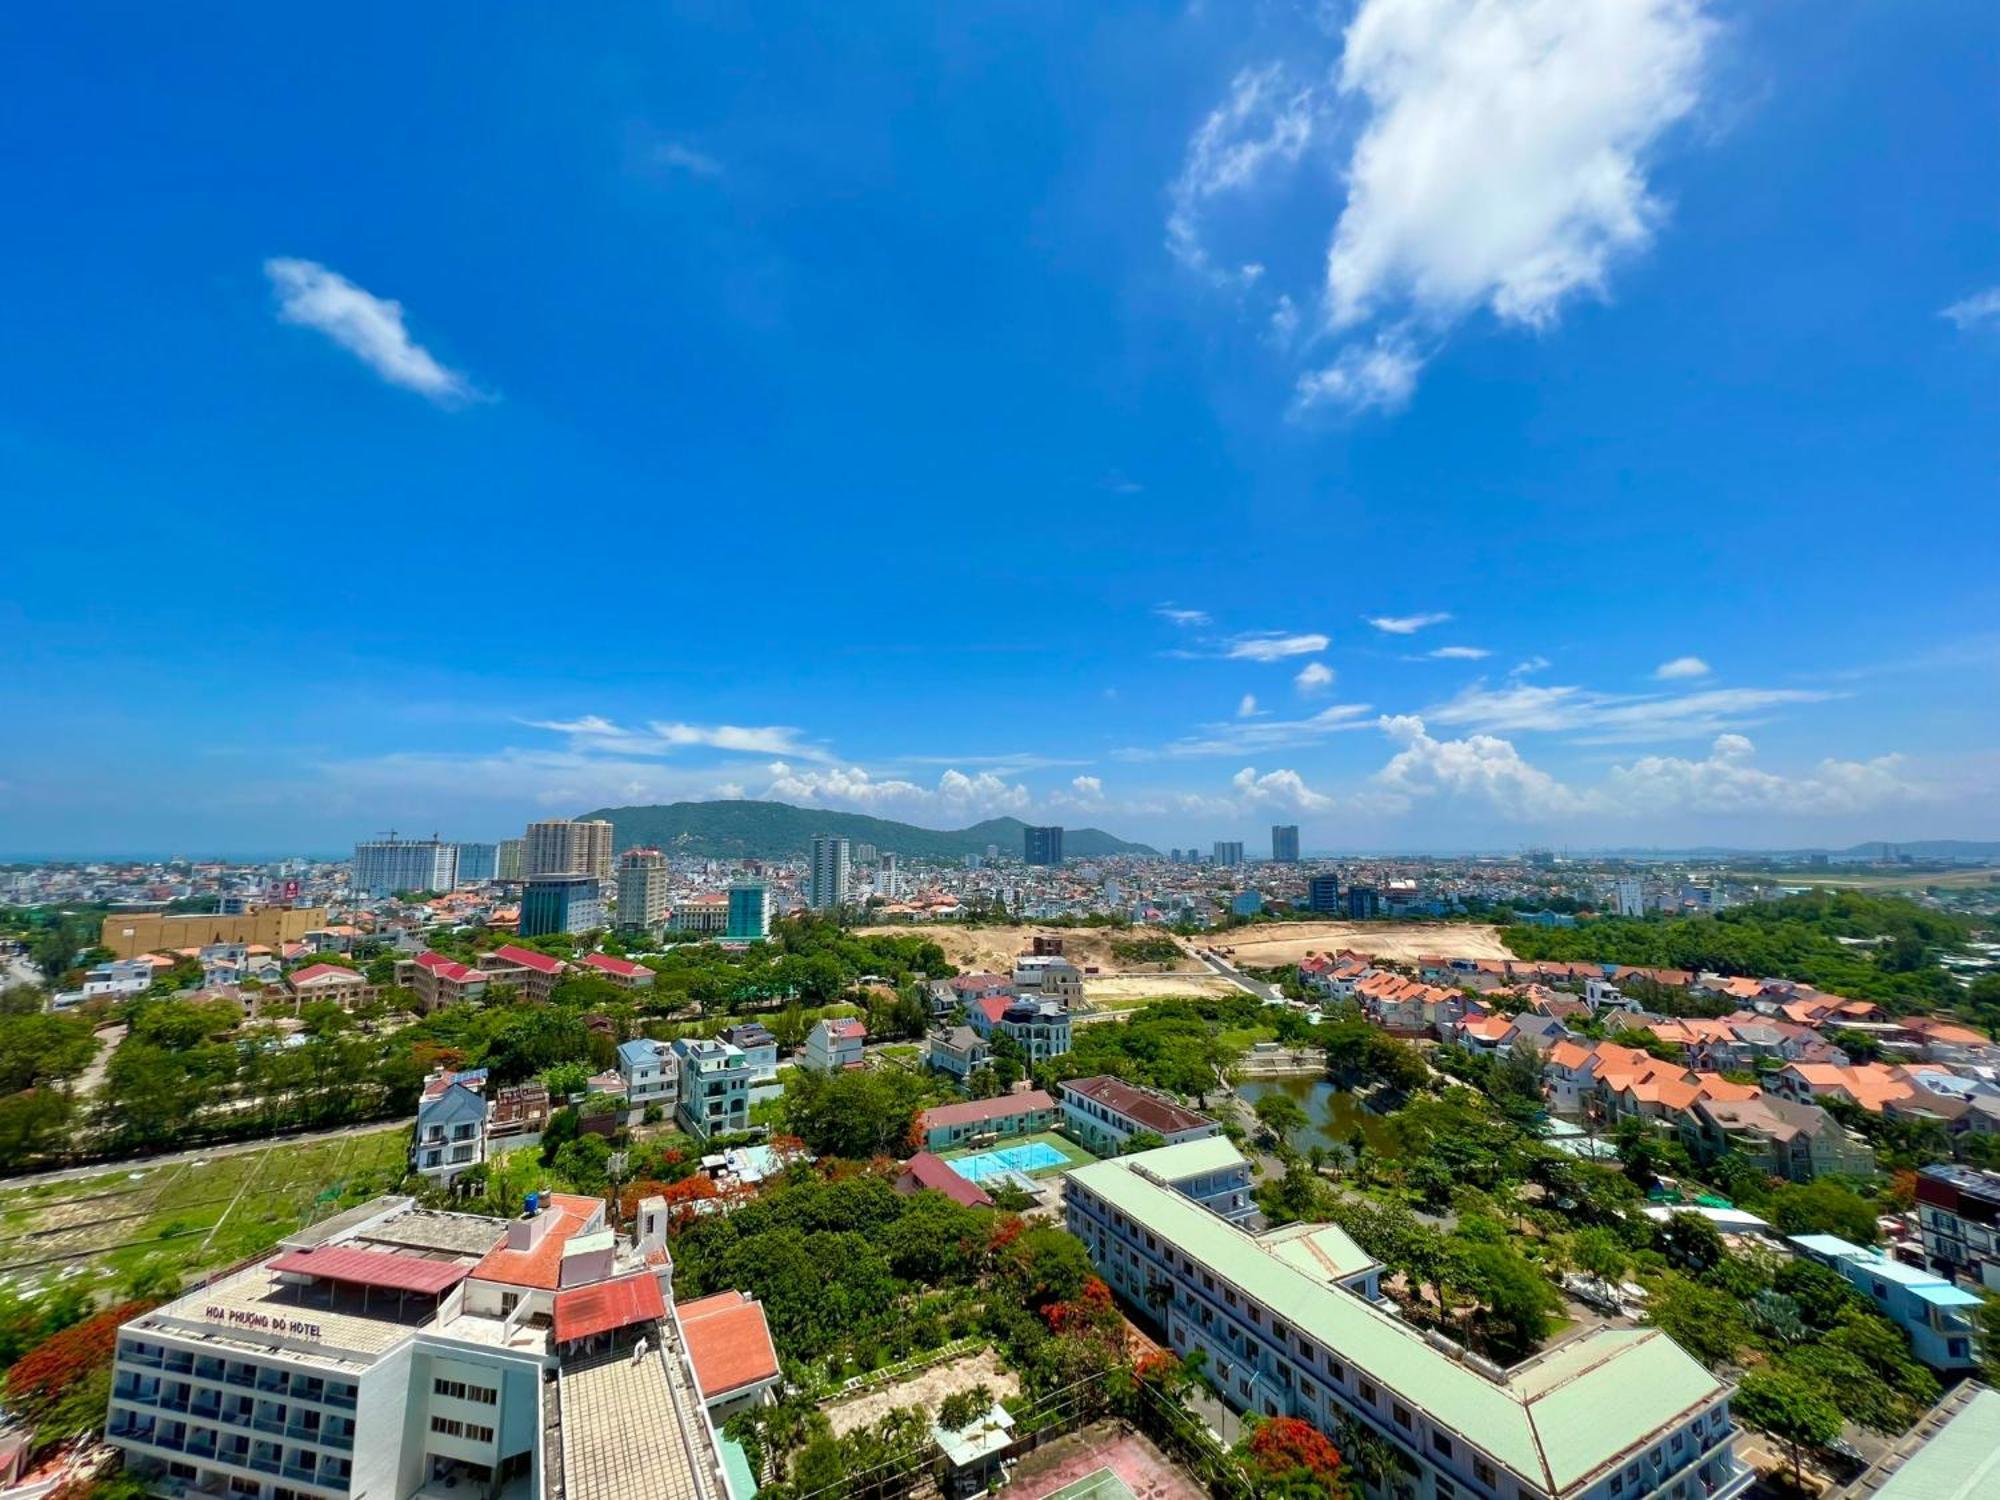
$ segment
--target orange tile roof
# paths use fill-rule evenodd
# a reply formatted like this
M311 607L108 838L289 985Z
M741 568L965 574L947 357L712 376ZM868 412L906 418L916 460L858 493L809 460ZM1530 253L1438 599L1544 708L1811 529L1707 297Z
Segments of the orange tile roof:
M603 1207L601 1200L573 1195L551 1194L542 1212L559 1215L559 1221L550 1225L533 1248L524 1252L509 1249L504 1243L487 1254L471 1272L474 1279L552 1291L559 1285L563 1248Z
M679 1306L678 1312L688 1351L702 1394L707 1402L779 1375L777 1356L761 1303L731 1290Z

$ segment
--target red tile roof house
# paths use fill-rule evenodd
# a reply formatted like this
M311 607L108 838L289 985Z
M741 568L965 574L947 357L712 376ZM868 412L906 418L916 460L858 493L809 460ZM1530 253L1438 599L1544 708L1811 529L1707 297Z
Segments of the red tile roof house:
M1117 1150L1134 1134L1141 1132L1157 1133L1168 1146L1219 1135L1219 1123L1160 1094L1136 1086L1109 1075L1070 1080L1058 1085L1070 1134L1087 1143L1101 1143L1105 1149Z
M592 953L581 959L580 965L627 989L648 988L654 983L655 972L644 965L601 953Z
M414 958L397 960L395 972L397 985L410 990L416 997L419 1010L426 1013L482 997L492 976L427 949Z
M1033 1133L1053 1128L1060 1116L1055 1100L1043 1090L1032 1091L936 1107L923 1112L917 1124L925 1150L936 1151L973 1142Z
M676 1312L695 1377L711 1419L718 1427L736 1412L767 1403L781 1376L778 1359L761 1302L732 1289L677 1306Z
M570 967L563 960L509 943L478 957L477 964L493 982L507 984L528 1000L542 1002L549 999L556 981Z
M286 978L296 1004L314 1000L332 1000L348 1009L374 998L375 991L362 974L344 966L326 963L313 963L297 969Z
M979 1186L956 1172L940 1157L930 1152L920 1152L907 1161L894 1186L897 1192L907 1196L923 1190L937 1191L966 1207L991 1207L992 1201Z

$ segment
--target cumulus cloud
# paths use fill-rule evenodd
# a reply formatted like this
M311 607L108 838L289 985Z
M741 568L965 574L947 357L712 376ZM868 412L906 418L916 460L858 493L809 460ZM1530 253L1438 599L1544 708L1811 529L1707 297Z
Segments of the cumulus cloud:
M1372 344L1348 345L1330 364L1302 373L1295 384L1294 411L1303 412L1328 403L1356 411L1375 409L1393 412L1405 406L1414 392L1424 360L1401 333L1379 337Z
M1711 670L1710 665L1698 656L1688 655L1671 659L1659 665L1653 674L1656 679L1671 681L1697 678L1709 675Z
M716 178L723 174L723 166L716 158L681 142L669 141L658 144L651 156L656 164L702 178Z
M1444 742L1431 737L1421 717L1404 715L1383 717L1378 725L1401 748L1373 778L1383 804L1392 810L1405 810L1418 800L1440 796L1475 798L1509 820L1531 822L1575 814L1592 806L1591 799L1568 788L1553 776L1525 761L1510 741L1483 733Z
M421 393L441 407L463 406L479 395L463 375L446 367L410 336L404 324L404 311L400 302L374 296L337 273L313 261L290 258L266 259L263 269L278 298L278 315L281 321L317 330L357 357L385 381Z
M1411 635L1429 626L1450 621L1452 615L1446 612L1434 612L1400 616L1370 617L1366 622L1380 632L1398 635Z
M1733 733L1718 736L1703 760L1653 755L1611 770L1605 782L1605 799L1623 815L1663 812L1729 814L1764 812L1809 815L1851 814L1931 799L1933 790L1909 777L1903 756L1888 755L1865 761L1826 759L1804 775L1789 777L1761 769L1754 764L1755 747L1749 738Z
M1314 661L1303 666L1295 676L1294 683L1296 690L1303 695L1310 696L1329 689L1335 680L1335 671L1322 662Z
M1231 787L1239 804L1244 808L1273 807L1302 812L1328 811L1336 805L1336 799L1310 788L1296 770L1280 769L1259 775L1253 767L1245 767L1232 778Z
M1232 79L1227 98L1205 118L1190 140L1181 171L1169 189L1167 248L1184 267L1201 273L1219 285L1251 285L1262 275L1263 267L1253 262L1231 268L1218 266L1204 241L1203 219L1212 199L1244 192L1270 168L1296 163L1313 135L1316 90L1288 79L1282 64L1242 70Z
M971 775L952 768L943 772L933 788L903 779L875 779L864 768L836 766L822 769L799 769L780 761L770 767L771 781L764 795L773 799L821 807L844 807L870 811L886 809L921 815L976 819L1020 812L1033 800L1027 788L984 770Z
M1257 701L1254 695L1245 693L1242 697L1237 708L1237 718L1242 719L1254 718L1260 714Z
M1346 32L1338 80L1342 94L1367 108L1367 118L1347 165L1348 195L1328 253L1326 287L1330 326L1349 330L1383 313L1447 324L1483 304L1503 320L1538 327L1552 323L1567 297L1603 290L1612 261L1645 246L1663 210L1646 181L1646 159L1663 132L1696 106L1711 27L1698 0L1363 0Z
M1962 332L1984 324L2000 323L2000 287L1994 287L1973 294L1949 305L1940 311L1940 315L1951 322Z

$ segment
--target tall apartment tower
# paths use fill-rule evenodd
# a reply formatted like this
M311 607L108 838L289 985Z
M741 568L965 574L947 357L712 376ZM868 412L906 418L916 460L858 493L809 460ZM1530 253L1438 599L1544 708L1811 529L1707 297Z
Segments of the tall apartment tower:
M1240 841L1214 841L1213 846L1213 861L1217 866L1234 867L1245 864L1244 844Z
M1279 863L1297 863L1299 859L1299 830L1297 825L1273 825L1271 832L1272 860Z
M900 893L901 878L896 854L885 852L880 855L874 882L875 893L889 900L896 900Z
M585 873L606 881L612 874L612 824L604 820L585 821L558 819L533 822L527 826L524 844L523 876L529 878L544 874Z
M847 904L849 897L850 863L850 845L846 838L828 835L818 835L813 838L808 897L808 904L813 910L824 911L838 910Z
M461 843L456 846L457 882L463 884L484 883L496 879L498 846L490 843Z
M496 878L501 881L521 881L524 877L525 838L502 839L496 847Z
M1031 866L1060 866L1063 861L1063 829L1059 826L1026 826L1023 830L1025 863Z
M636 848L625 851L619 858L617 870L618 890L617 927L622 930L655 932L664 926L668 907L668 866L664 855L657 848Z
M760 941L768 937L772 905L771 891L768 885L758 880L740 880L731 884L728 890L728 923L725 935L730 939Z
M1309 877L1306 904L1307 909L1316 913L1338 915L1342 910L1338 877L1332 873L1313 875Z
M352 890L373 897L387 896L397 891L451 891L458 882L458 845L432 840L404 840L391 836L386 839L356 843L352 879Z

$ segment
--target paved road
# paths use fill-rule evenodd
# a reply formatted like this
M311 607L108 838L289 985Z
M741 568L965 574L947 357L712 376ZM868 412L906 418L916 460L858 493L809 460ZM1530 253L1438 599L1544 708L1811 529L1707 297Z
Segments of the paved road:
M1242 991L1261 1001L1273 1003L1282 1003L1284 998L1281 992L1274 986L1250 977L1224 960L1206 951L1198 951L1197 955L1213 973L1228 980Z
M0 1187L9 1190L41 1184L72 1181L109 1172L183 1164L261 1151L294 1144L313 1144L395 1128L412 1129L414 1120L382 1120L324 1131L289 1135L280 1134L159 1155L122 1158L24 1176L0 1178Z

